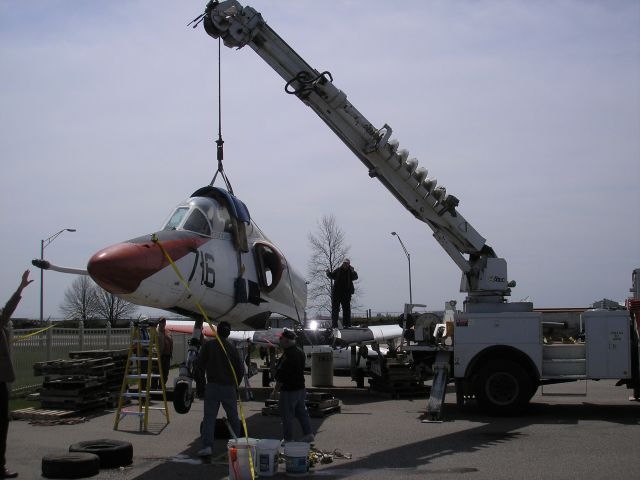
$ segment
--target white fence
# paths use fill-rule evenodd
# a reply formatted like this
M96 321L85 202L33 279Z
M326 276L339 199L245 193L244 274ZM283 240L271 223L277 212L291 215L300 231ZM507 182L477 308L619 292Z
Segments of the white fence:
M84 328L81 322L79 328L62 328L54 327L42 332L37 332L42 329L13 329L12 334L12 356L16 377L11 389L13 393L40 387L43 379L34 375L33 370L33 363L59 359L69 360L69 352L89 350L110 350L127 349L130 344L132 326L123 328ZM187 347L188 335L174 335L173 363L180 363L184 360Z

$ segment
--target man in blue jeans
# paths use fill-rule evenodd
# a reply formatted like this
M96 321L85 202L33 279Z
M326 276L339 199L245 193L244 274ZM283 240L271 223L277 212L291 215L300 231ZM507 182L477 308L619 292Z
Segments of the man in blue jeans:
M205 342L201 349L198 359L198 363L206 372L207 383L205 388L203 430L202 440L204 448L198 451L199 456L212 456L213 450L216 418L221 403L226 413L227 418L233 430L238 437L242 434L241 424L238 417L237 400L237 386L244 374L244 366L236 349L227 339L231 332L230 324L223 320L217 327L217 332L220 342L216 339Z
M304 374L305 360L305 354L296 345L296 336L294 332L285 328L280 336L279 343L283 353L277 363L275 376L276 382L274 390L274 396L279 393L279 407L283 428L284 442L294 441L293 424L294 418L298 420L303 432L302 442L310 442L314 441L309 415L305 403L306 395Z

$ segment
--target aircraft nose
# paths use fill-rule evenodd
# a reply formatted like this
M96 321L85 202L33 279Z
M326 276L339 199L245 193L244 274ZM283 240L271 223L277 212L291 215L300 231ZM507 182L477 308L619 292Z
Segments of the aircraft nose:
M126 242L110 246L99 251L90 258L87 267L88 273L97 284L105 290L113 294L126 294L133 293L139 286L141 282L163 268L167 264L160 249L149 242L141 243L130 243Z

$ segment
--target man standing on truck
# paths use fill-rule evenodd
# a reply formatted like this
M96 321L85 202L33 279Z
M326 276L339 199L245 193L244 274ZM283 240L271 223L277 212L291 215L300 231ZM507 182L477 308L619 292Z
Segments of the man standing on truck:
M351 325L351 308L350 304L352 295L355 291L353 281L358 279L358 275L354 268L350 265L350 261L348 258L343 261L342 265L333 271L327 270L327 275L333 282L331 295L332 311L332 328L338 328L338 320L340 307L342 307L343 317L343 327L348 329Z

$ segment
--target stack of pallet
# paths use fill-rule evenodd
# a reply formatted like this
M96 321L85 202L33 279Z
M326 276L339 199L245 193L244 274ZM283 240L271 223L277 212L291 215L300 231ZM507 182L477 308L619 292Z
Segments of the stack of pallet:
M402 359L387 359L381 367L380 375L374 377L369 379L370 391L380 393L396 398L407 396L416 396L428 394L429 389L410 367L410 363Z
M305 401L310 417L323 417L333 413L338 413L341 411L340 400L335 398L333 394L327 393L309 393L308 391ZM267 399L265 402L265 407L262 408L262 415L280 415L278 403L278 398L274 399Z
M74 352L70 353L71 360L56 360L35 363L33 367L35 376L45 376L40 392L39 397L42 409L60 409L80 411L103 407L112 404L119 392L125 367L128 350L93 350L95 351Z

